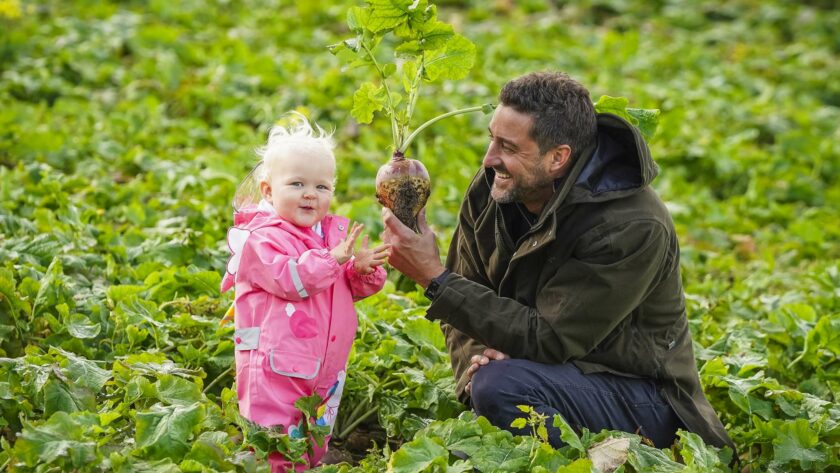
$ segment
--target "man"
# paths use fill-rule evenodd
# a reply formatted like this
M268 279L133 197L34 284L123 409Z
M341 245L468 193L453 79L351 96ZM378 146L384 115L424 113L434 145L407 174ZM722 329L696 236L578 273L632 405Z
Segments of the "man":
M500 93L500 103L490 123L490 143L482 164L464 199L444 269L433 234L421 213L419 236L403 225L388 209L383 209L384 241L393 245L389 263L425 288L431 303L426 317L441 321L455 374L459 398L497 426L517 432L509 424L522 414L515 405L526 404L551 417L559 413L573 426L597 431L607 428L639 433L661 448L671 445L679 427L698 433L707 443L735 448L702 391L688 328L680 273L678 241L667 209L649 185L658 170L638 129L615 115L595 113L588 91L563 73L531 73L507 83ZM559 431L549 427L551 442L560 446Z

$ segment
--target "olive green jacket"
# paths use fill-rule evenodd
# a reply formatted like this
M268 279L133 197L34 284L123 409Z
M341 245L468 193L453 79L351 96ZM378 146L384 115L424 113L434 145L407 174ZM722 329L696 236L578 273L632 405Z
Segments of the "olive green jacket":
M470 357L489 346L511 356L546 363L574 362L583 372L603 372L656 379L663 385L663 393L689 431L699 434L707 443L735 448L701 388L687 320L680 272L678 240L668 210L649 185L658 170L639 131L617 115L598 114L598 147L584 151L566 176L557 182L555 194L534 224L527 222L519 204L498 204L489 196L494 171L488 168L478 171L464 200L445 266L453 272L443 281L426 315L430 320L441 320L455 375L459 400L469 402L465 389ZM516 242L510 233L517 225L526 230Z

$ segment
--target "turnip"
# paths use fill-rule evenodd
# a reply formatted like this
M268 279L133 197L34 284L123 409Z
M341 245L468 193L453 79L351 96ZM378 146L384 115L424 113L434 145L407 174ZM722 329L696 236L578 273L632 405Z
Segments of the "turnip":
M379 168L376 177L376 196L380 204L391 209L399 220L416 232L420 233L417 223L416 216L425 205L431 191L431 182L425 166L419 161L405 158L401 152L397 151L392 154L391 161Z
M442 114L425 122L409 135L409 122L414 112L421 82L465 78L475 61L475 46L466 38L453 32L453 27L436 19L436 7L425 1L395 0L391 2L368 2L366 7L353 7L348 11L347 24L356 36L330 47L331 51L352 66L360 65L373 67L378 75L378 83L364 82L355 93L351 113L359 123L370 123L377 112L390 118L393 143L391 159L379 169L376 178L376 197L381 204L391 209L400 220L415 231L420 232L415 217L425 205L431 191L431 183L428 172L421 162L405 157L408 147L419 132L441 119L458 114L479 111L493 111L492 105L470 107ZM394 53L394 61L384 61L377 58L377 49L386 37ZM404 101L402 94L392 89L390 82L399 82L407 95Z

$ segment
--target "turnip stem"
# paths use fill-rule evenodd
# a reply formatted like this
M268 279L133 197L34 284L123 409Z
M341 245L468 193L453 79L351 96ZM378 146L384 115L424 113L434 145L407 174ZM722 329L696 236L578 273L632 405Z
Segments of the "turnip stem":
M392 99L390 89L386 80L386 76L372 52L363 42L362 47L368 54L375 68L381 77L382 83L387 95L388 106L391 111L392 138L396 144L400 138L398 135L398 125L394 111L395 109Z
M487 106L476 106L467 108L455 110L438 116L431 119L421 125L411 133L397 150L403 154L405 151L417 135L429 126L443 119L460 114L482 111Z
M411 90L409 97L407 112L406 116L410 118L413 116L414 110L419 92L419 87L425 67L425 54L422 54L420 60L417 73L411 86ZM404 142L394 142L398 149L404 149ZM406 127L403 127L400 134L400 140L404 137Z

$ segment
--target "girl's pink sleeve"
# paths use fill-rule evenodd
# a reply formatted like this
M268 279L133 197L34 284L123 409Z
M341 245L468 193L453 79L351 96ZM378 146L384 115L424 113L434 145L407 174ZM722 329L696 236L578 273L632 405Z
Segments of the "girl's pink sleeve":
M243 249L237 279L249 282L274 295L292 301L301 300L326 289L333 285L341 273L341 267L327 249L305 251L299 257L290 256L280 243L257 230L250 235Z
M381 266L377 266L374 272L364 275L356 271L353 267L353 261L352 259L345 264L345 272L347 276L353 297L357 300L367 297L381 290L384 285L387 275L385 269Z

